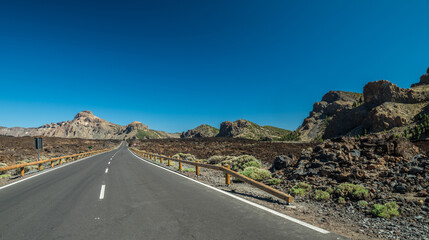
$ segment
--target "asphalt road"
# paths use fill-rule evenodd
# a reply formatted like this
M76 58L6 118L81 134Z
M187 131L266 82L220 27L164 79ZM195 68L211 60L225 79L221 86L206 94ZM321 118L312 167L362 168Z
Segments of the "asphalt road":
M321 233L305 226L301 225L240 201L183 177L141 160L132 154L124 144L118 149L82 160L7 187L0 189L0 239L101 239L105 240L132 239L284 239L340 239L340 237L331 233Z

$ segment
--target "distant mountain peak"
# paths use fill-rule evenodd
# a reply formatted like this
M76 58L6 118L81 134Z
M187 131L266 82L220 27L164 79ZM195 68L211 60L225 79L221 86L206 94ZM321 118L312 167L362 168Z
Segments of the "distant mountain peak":
M82 111L75 115L74 119L83 118L97 118L91 111L85 110L83 111Z

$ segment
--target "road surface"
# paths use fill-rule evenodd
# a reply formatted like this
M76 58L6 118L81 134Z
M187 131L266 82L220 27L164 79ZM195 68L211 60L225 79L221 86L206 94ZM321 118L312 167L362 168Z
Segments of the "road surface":
M133 155L123 143L118 149L82 160L39 175L0 189L0 239L101 239L105 240L132 239L248 239L343 239L333 233L322 233L236 199L144 161Z

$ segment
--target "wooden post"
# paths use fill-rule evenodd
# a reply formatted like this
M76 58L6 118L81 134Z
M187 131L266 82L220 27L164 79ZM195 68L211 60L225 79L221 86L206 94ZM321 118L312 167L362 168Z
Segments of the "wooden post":
M179 162L179 171L182 171L182 162Z
M52 160L50 165L52 169L53 166L54 168L54 162Z
M63 164L62 163L62 159L59 159L59 165Z
M25 167L22 167L20 170L20 175L23 176L24 176L25 172Z
M225 183L226 185L230 185L231 183L230 178L230 174L226 173L225 174ZM226 165L225 168L230 169L230 166L228 165Z
M160 157L160 163L163 164L163 159L164 158Z
M39 164L38 166L38 170L41 171L42 169L42 164Z
M195 166L196 171L196 175L199 176L200 174L200 168L197 164L197 166ZM199 160L196 160L196 163L199 163Z

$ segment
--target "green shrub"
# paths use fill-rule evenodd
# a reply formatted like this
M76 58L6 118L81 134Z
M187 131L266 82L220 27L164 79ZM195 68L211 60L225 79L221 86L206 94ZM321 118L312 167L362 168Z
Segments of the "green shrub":
M186 153L178 153L174 155L171 157L176 158L180 158L184 160L191 161L196 161L196 157L194 155Z
M0 179L6 178L10 178L12 176L9 174L2 174L1 176L0 174Z
M262 169L255 167L247 167L242 171L238 172L241 174L252 179L257 181L261 181L269 179L271 177L271 173L268 170Z
M248 167L252 167L261 168L261 165L262 166L260 161L254 157L249 155L242 155L237 157L233 156L214 156L210 157L207 161L209 164L218 164L223 166L228 165L230 166L232 170L237 171L241 171Z
M291 188L290 193L295 196L303 196L308 193L311 189L311 186L309 184L301 182L300 182L295 185L295 186Z
M326 189L326 193L327 192L332 195L334 193L334 189L330 187L329 187Z
M369 191L364 186L352 184L350 183L343 183L338 186L335 192L340 196L343 197L348 197L352 199L364 199L369 197Z
M366 207L368 204L368 202L364 200L361 200L357 202L360 207Z
M327 191L317 190L316 189L314 199L317 201L325 201L329 200L331 196L330 195Z
M374 216L385 218L389 218L394 216L398 216L399 214L399 210L398 212L399 206L395 203L397 202L389 202L383 205L379 204L374 204L372 211L371 211Z
M338 203L341 204L345 204L346 202L344 198L343 197L339 197L338 199Z
M195 169L193 168L182 168L182 171L185 172L195 172Z
M273 179L269 179L268 183L271 185L277 185L281 183L283 181L281 179L275 178L271 178Z

